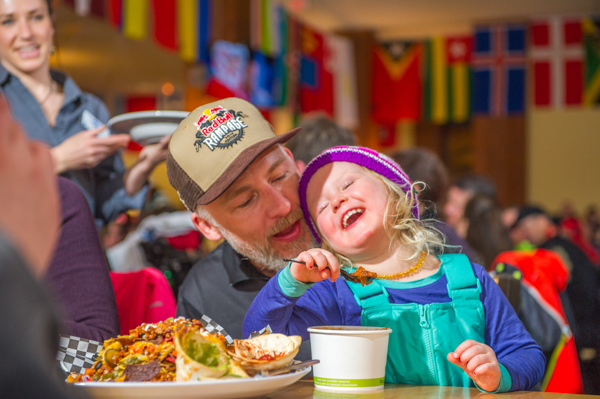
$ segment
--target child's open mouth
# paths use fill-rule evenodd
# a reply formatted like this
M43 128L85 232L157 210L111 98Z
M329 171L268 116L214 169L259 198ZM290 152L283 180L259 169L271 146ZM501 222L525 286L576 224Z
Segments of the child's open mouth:
M360 208L355 208L346 213L343 218L342 224L344 229L346 229L357 221L361 217L365 210L366 209Z

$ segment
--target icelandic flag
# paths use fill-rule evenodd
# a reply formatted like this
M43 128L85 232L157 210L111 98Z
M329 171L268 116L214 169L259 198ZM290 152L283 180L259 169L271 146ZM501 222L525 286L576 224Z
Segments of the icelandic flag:
M525 84L527 30L525 24L498 24L476 27L473 39L473 55L472 59L473 79L473 96L472 111L476 114L484 114L497 116L522 114L525 109Z

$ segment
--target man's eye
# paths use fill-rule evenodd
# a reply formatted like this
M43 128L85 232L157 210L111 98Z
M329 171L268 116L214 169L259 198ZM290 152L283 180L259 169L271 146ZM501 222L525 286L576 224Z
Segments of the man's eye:
M285 173L281 175L273 180L273 182L277 182L282 180L286 178L284 177L287 177L287 173Z
M0 24L4 25L8 25L12 23L14 21L11 19L5 19L1 21Z
M255 196L252 196L249 198L243 203L237 206L238 209L244 208L250 205L254 197Z

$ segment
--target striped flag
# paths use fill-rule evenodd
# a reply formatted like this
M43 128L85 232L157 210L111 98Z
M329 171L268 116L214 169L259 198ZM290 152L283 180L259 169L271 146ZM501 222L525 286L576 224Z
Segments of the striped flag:
M527 33L525 24L501 24L476 27L473 39L472 73L473 87L473 102L472 109L473 113L498 116L507 115L522 114L525 109L525 76L526 68L525 64L526 38Z
M374 48L372 58L371 90L372 116L374 121L382 125L392 125L401 120L418 120L421 112L421 79L420 75L423 49L422 43L398 41L383 42Z
M554 16L549 18L533 19L530 26L531 46L529 54L531 62L531 68L533 75L533 98L535 106L561 108L565 106L581 105L583 98L583 61L584 55L582 37L581 17L577 16L572 17Z
M277 11L279 15L277 28L279 32L280 45L279 50L275 57L275 66L273 88L273 96L275 105L282 106L288 104L289 80L291 69L289 68L290 48L290 38L289 31L290 27L289 20L289 15L283 7L279 7Z
M178 42L176 26L177 16L177 5L176 0L153 0L153 14L152 12L154 23L154 38L157 43L168 49L176 50L178 47Z
M583 27L585 38L585 52L586 56L585 69L585 78L584 101L584 105L592 105L600 103L600 19L593 20L586 18L583 22Z
M117 29L121 29L122 23L122 0L108 0L107 5L108 19L109 23L112 27Z
M148 0L123 0L122 13L123 11L123 34L127 37L137 40L142 40L147 36L148 14Z
M472 50L472 37L435 37L426 44L425 102L425 118L435 123L442 124L450 122L459 123L466 122L470 115L470 70L469 66Z
M333 79L330 59L331 53L326 39L324 35L303 24L301 31L301 46L300 75L300 108L301 112L306 113L314 111L323 111L332 116L334 112L333 97Z
M212 39L212 26L211 22L212 16L212 0L177 0L177 30L179 41L179 54L184 61L191 62L195 62L200 61L205 63L209 63L209 58L210 50L209 46Z

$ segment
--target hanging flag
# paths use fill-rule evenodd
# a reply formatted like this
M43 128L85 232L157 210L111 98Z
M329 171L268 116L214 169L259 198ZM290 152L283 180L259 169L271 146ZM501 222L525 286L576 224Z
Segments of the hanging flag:
M177 5L176 0L153 0L154 39L159 44L168 49L174 50L178 48L176 25L177 17L176 13L177 9Z
M279 38L280 44L275 56L273 87L273 101L276 106L282 106L287 104L288 88L288 71L289 45L288 23L289 17L284 7L280 7L277 9L278 17L278 23L277 28L279 32Z
M299 119L300 109L300 66L302 42L302 25L297 19L289 15L287 22L288 45L287 52L285 59L285 64L287 68L286 81L286 104L292 112L295 119Z
M300 72L300 111L304 113L315 111L323 111L332 117L334 112L333 97L333 78L330 67L330 52L326 42L324 36L313 29L303 25L301 31L301 49Z
M199 0L198 12L199 12L198 18L197 33L198 37L197 42L197 55L196 60L208 64L210 57L210 46L212 39L212 0Z
M525 55L527 39L527 32L524 24L514 23L477 26L473 37L472 72L473 93L472 102L472 113L498 116L522 114L525 109Z
M112 27L117 29L121 29L122 23L122 4L121 0L108 0L107 5L108 19L109 23Z
M593 20L586 17L583 21L583 25L585 48L585 77L584 104L589 106L600 103L600 19Z
M210 46L212 26L212 0L177 0L177 6L176 10L177 18L177 30L179 41L179 54L184 61L209 63Z
M177 0L177 13L179 45L179 49L180 57L185 61L190 62L194 62L197 56L198 40L196 31L198 11L198 5L196 0Z
M127 37L137 40L143 40L146 36L147 30L148 8L148 0L123 0L123 34Z
M420 75L423 49L420 43L400 41L389 41L376 46L372 56L371 91L372 116L375 122L388 125L394 124L400 120L418 120L420 116L421 98L421 80Z
M248 77L247 73L249 60L249 53L248 49L245 45L223 41L218 41L212 46L210 66L212 75L207 88L207 94L217 97L222 97L223 93L229 92L234 96L248 100L248 95L246 91L246 84Z
M583 98L583 59L584 55L582 37L581 16L572 17L554 16L552 17L532 20L530 27L531 43L530 53L531 69L533 76L533 100L535 105L541 107L548 106L559 108L566 106L581 105Z
M448 37L446 40L446 46L448 66L449 102L449 118L454 122L461 123L467 121L470 115L470 64L472 52L472 37Z
M253 59L251 63L250 74L250 101L260 109L267 109L274 106L273 95L274 61L261 52L255 51L253 55Z
M472 39L468 37L435 37L426 44L425 102L425 118L433 122L440 124L451 122L460 123L467 121L470 115L470 69L469 65L472 51Z
M327 37L329 47L331 51L331 65L333 69L334 101L334 114L336 122L340 125L352 129L359 128L359 117L356 81L354 50L352 42L348 37L332 35Z

